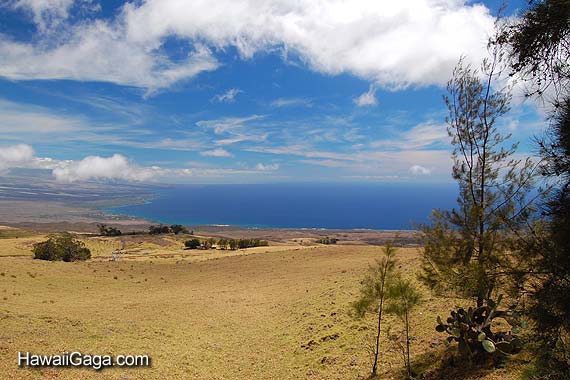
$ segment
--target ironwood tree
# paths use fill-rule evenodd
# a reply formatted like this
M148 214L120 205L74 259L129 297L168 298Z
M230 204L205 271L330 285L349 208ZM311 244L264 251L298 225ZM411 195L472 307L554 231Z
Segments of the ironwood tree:
M501 118L509 111L511 97L509 87L497 88L497 79L504 69L502 52L497 48L490 48L490 58L483 62L480 69L475 69L461 58L447 85L448 94L443 97L448 109L447 130L454 148L452 155L453 163L452 175L459 187L457 206L450 210L433 210L431 224L422 226L424 237L421 280L433 289L453 292L458 295L474 298L478 307L483 306L485 300L494 297L512 280L512 269L519 265L519 260L513 253L513 244L517 237L523 234L534 211L529 193L534 184L536 166L530 159L522 160L514 158L518 143L510 143L510 134L503 133L500 126Z
M369 268L369 273L363 280L359 299L352 304L352 307L355 312L357 317L363 317L367 312L376 314L377 318L376 333L375 340L373 346L373 360L371 373L371 377L375 377L378 371L380 350L380 341L384 304L387 294L387 289L394 272L396 261L395 257L396 249L389 241L383 248L383 257L376 260L375 264Z
M549 116L545 123L546 133L536 139L543 162L542 173L549 181L555 183L556 189L545 202L544 212L546 229L536 229L535 239L526 245L527 258L533 267L533 278L527 288L532 294L534 302L531 308L531 314L535 322L535 332L542 349L537 351L539 367L542 367L542 375L549 378L565 378L570 371L570 0L545 0L531 2L528 11L507 28L497 42L510 49L512 75L522 79L527 86L527 96L541 101L546 107Z

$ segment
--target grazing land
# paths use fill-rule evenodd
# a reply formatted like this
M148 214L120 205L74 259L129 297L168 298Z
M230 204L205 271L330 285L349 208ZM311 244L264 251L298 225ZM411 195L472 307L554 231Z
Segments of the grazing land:
M0 232L0 379L273 379L363 379L369 375L370 359L367 348L374 332L374 316L361 320L350 317L350 303L357 298L361 279L372 262L380 256L382 247L356 241L325 246L288 235L279 241L271 241L269 246L234 251L182 249L184 236L163 236L81 237L94 255L90 261L69 263L32 260L32 244L45 238L44 234L4 227ZM450 363L443 334L435 332L434 315L446 315L459 300L431 295L424 289L425 304L413 314L413 365L423 378L517 379L523 366L524 354L508 361L504 368L491 372L469 371L451 367L440 373L440 368ZM17 351L27 351L38 354L59 354L67 350L93 354L148 354L153 359L151 368L106 368L102 370L67 368L17 368ZM388 315L384 328L394 336L382 335L381 378L398 379L403 377L403 365L400 347L393 337L401 331L400 321ZM398 250L399 270L407 277L414 278L419 262L419 247L403 247ZM121 249L120 260L111 261L112 252Z

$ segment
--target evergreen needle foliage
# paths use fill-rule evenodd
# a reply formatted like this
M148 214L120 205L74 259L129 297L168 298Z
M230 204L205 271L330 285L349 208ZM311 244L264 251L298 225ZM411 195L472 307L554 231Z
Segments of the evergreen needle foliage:
M389 314L393 314L399 317L404 324L405 340L405 365L408 378L412 378L412 374L410 360L410 316L413 310L422 303L422 298L420 293L414 286L411 281L399 278L388 286L387 293L388 304L385 311Z
M519 265L518 258L513 254L513 243L519 235L524 234L527 223L534 211L528 195L534 184L535 165L528 159L524 161L513 158L518 144L508 143L510 135L501 133L498 126L499 121L509 110L510 96L509 89L497 90L493 87L495 79L501 72L502 54L496 49L491 53L492 59L484 61L480 71L460 60L447 87L448 95L443 98L448 108L447 129L453 145L453 177L459 185L459 194L457 207L451 210L435 210L431 218L434 224L421 226L425 237L421 280L433 289L444 291L452 291L462 296L473 297L479 307L510 280L511 269Z
M538 360L537 377L553 379L567 379L570 372L570 0L565 0L531 1L528 11L505 30L497 42L510 48L512 75L523 79L528 86L528 96L532 96L549 104L550 125L546 122L547 130L544 136L537 138L540 154L544 161L543 173L546 178L556 184L556 191L546 200L545 223L535 229L535 239L526 244L525 249L532 279L528 281L526 289L532 294L534 303L531 308L531 315L535 322L535 333L541 349L537 351Z

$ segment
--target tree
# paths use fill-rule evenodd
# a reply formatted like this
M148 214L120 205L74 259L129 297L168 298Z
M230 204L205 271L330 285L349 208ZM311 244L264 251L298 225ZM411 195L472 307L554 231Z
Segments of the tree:
M473 69L461 59L454 71L452 78L447 84L448 95L444 97L449 113L446 119L448 133L454 146L452 175L459 185L458 207L451 210L435 210L432 215L433 224L422 226L425 241L422 259L422 280L433 289L452 291L463 296L475 297L478 308L508 281L510 269L519 264L512 252L514 237L522 235L533 212L532 199L528 195L534 183L535 166L529 159L523 161L512 158L518 144L508 144L510 136L501 133L498 126L501 117L509 111L510 96L508 88L500 90L493 89L495 79L501 73L502 57L498 49L492 49L490 59L483 62L481 71Z
M371 375L373 377L377 375L379 353L380 351L380 340L382 316L387 286L393 274L396 262L395 258L396 250L391 243L387 243L383 250L383 257L377 260L374 266L369 267L369 272L362 282L362 287L360 293L360 298L351 305L357 316L362 317L368 312L375 313L377 317L376 337L373 355L373 361Z
M570 0L546 0L533 2L527 12L505 31L498 42L511 48L511 74L522 78L528 86L528 95L550 103L549 125L545 134L537 139L540 154L544 161L542 174L556 184L556 189L546 201L545 210L546 223L545 228L537 228L534 241L526 245L527 257L533 268L530 291L535 301L531 308L531 315L535 322L535 332L542 349L538 350L539 366L543 367L543 373L551 378L564 378L570 371Z
M188 233L188 230L183 226L179 224L174 224L170 226L170 231L176 235L177 235L180 233Z
M171 231L170 230L169 226L161 224L159 225L151 225L149 228L149 234L154 235L165 234L167 234Z
M99 230L99 234L103 236L121 236L122 232L117 228L108 226L104 224L98 224L97 226Z
M388 304L385 311L389 314L393 314L400 318L404 324L405 342L405 365L408 378L412 379L412 375L410 359L410 316L414 308L421 304L422 300L421 294L418 291L410 281L399 278L389 285L387 290L388 300Z
M85 247L85 244L81 241L74 239L72 235L67 233L56 235L50 236L46 241L35 243L33 247L34 259L53 261L63 261L67 262L78 261L85 261L91 257L91 253L89 249Z
M184 244L186 248L191 249L196 249L200 247L201 243L199 239L194 238L194 239L187 240Z
M503 31L497 42L499 45L508 46L511 50L510 54L512 75L516 75L530 85L527 89L527 97L537 96L553 103L555 107L560 106L560 100L567 98L569 93L570 63L570 2L566 0L545 0L543 1L530 1L531 6L522 18L516 19L516 21Z

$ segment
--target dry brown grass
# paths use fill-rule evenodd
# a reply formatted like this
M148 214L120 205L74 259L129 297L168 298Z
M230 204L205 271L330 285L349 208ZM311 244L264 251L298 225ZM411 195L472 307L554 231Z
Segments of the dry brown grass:
M233 252L187 251L180 249L180 238L167 237L168 245L151 238L92 238L85 240L94 253L93 261L78 263L44 262L32 260L28 245L43 237L35 236L22 239L1 239L0 278L0 379L242 379L356 379L368 376L369 361L365 346L373 331L374 319L356 320L349 316L349 305L359 291L359 282L368 266L382 252L380 247L362 245L309 247L288 245L264 247ZM32 369L17 368L16 361L18 351L55 354L72 350L97 354L144 353L152 356L153 368L137 369L105 369L99 373L91 369L55 368ZM412 351L417 367L425 371L436 367L444 348L441 335L433 331L436 314L447 314L457 300L434 297L425 292L427 303L414 315ZM381 378L400 378L402 362L395 344L383 336L384 355L381 360ZM473 377L460 376L466 379L516 379L519 367L516 363L498 371L466 372ZM413 247L399 250L400 270L412 277L418 265L418 250ZM110 252L122 247L126 250L119 262L109 262ZM389 317L385 326L396 332L402 327L396 319Z

